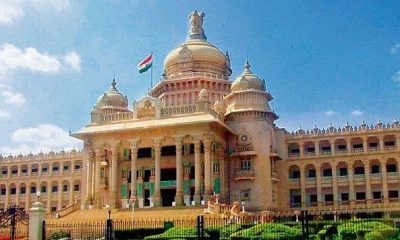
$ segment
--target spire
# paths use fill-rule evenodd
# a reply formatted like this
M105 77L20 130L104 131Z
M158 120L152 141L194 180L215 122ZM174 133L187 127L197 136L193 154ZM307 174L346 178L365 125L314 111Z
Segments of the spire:
M190 14L188 18L189 20L190 25L189 36L188 35L189 40L207 40L207 38L204 33L203 24L203 22L205 15L203 12L199 12L196 10Z
M250 64L248 59L247 58L244 66L244 73L250 73L251 74L252 73L250 69L251 65L252 64Z
M111 83L111 87L110 90L114 90L117 91L116 87L117 83L116 82L114 77Z

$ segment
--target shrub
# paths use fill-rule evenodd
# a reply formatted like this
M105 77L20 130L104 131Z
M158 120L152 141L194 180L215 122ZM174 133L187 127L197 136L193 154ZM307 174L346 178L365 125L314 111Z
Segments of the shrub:
M378 232L382 235L383 239L388 239L396 235L398 231L398 230L392 227L380 222L375 221L363 222L355 221L357 222L352 222L341 224L343 225L338 226L338 230L339 236L343 240L351 240L364 237L369 234L370 231Z
M145 237L144 239L149 240L153 239L162 240L184 239L191 240L197 239L197 230L196 228L184 227L173 227L161 234L150 236ZM205 232L204 235L205 238L208 239L211 237Z
M133 236L135 236L135 238L141 239L147 236L149 236L163 233L165 231L164 228L153 228L155 229L149 228L138 228L140 229L121 230L115 230L115 235L116 239L128 239L132 237Z
M65 239L69 239L71 238L71 234L70 233L66 231L61 230L57 232L53 232L55 233L51 234L50 239L53 240Z
M242 230L232 234L230 236L232 240L253 240L257 239L264 240L294 240L301 239L301 230L281 224L272 223L270 224L259 224L254 226L247 229Z
M365 234L365 240L385 240L385 239L382 234L378 231L372 231Z

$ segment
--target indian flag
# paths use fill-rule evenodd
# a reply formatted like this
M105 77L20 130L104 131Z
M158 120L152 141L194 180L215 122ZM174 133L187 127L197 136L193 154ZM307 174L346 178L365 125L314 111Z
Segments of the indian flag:
M138 64L137 67L140 73L144 73L145 72L152 67L153 57L152 53L149 55Z

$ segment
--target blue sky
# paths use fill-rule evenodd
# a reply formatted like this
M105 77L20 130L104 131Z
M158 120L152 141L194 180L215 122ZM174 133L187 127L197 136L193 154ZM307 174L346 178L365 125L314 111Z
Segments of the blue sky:
M253 71L261 78L266 78L267 88L275 98L271 104L280 117L276 124L291 131L299 128L327 127L331 123L335 126L343 126L348 120L351 125L358 125L363 119L369 124L374 124L380 119L384 122L392 122L395 117L399 117L400 105L400 9L400 1L220 1L137 1L119 0L110 1L38 0L0 0L0 120L0 151L3 155L65 149L81 146L79 142L68 137L68 130L76 131L88 123L90 111L98 96L108 89L112 78L116 77L118 89L132 100L143 96L150 84L149 74L138 74L136 64L151 51L155 51L154 75L157 80L161 77L164 56L175 46L185 40L188 29L187 15L195 9L206 12L204 27L209 41L230 54L233 71L232 80L242 71L244 60L249 57Z

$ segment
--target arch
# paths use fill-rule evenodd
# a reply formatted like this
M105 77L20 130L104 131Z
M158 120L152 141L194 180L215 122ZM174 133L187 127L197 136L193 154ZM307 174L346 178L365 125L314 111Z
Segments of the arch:
M397 177L398 168L398 164L397 160L393 158L389 158L388 160L387 158L386 165L386 171L388 175L392 175Z
M12 165L10 168L10 169L11 176L17 176L18 172L18 166L16 165Z
M305 174L306 178L315 178L316 176L316 166L315 168L314 164L307 164L305 167Z
M296 164L289 166L289 179L300 179L300 167Z
M21 195L25 195L29 193L29 192L25 183L21 183L19 186L19 194Z
M23 164L21 167L21 175L23 176L27 176L29 172L29 168L27 164Z
M322 177L332 177L332 169L331 165L327 162L323 162L325 163L322 163L321 168L320 166Z
M9 194L12 195L16 195L17 193L17 188L15 183L10 183L8 187L9 191Z
M73 186L73 191L76 192L80 192L81 190L81 180L77 179L75 181L74 179Z
M7 189L6 185L4 184L0 184L0 196L1 198L5 197Z
M361 137L354 137L356 138L351 138L350 142L351 144L351 151L354 152L363 152L363 139L362 141Z
M59 173L61 170L60 162L54 162L52 163L51 164L51 172L54 173Z
M28 170L32 176L34 176L38 175L39 169L39 165L36 163L35 163L30 166L30 170Z
M308 142L304 142L303 151L304 151L304 155L307 156L314 156L315 154L315 143L311 141L306 141Z
M35 182L31 182L27 191L28 192L28 189L29 191L30 194L34 194L39 190L38 188L38 184Z
M331 148L331 144L329 140L323 140L319 142L320 153L323 155L327 155L331 154L332 149Z
M350 149L347 149L347 143L346 139L342 138L338 139L336 139L334 143L335 151L335 153L345 153Z
M41 170L40 168L41 175L45 175L49 174L50 170L50 164L48 163L43 163L41 166Z
M383 139L384 146L383 146L385 150L393 150L395 149L397 144L398 144L400 143L396 143L396 137L393 135L385 135Z
M58 183L58 181L54 180L51 182L51 186L50 190L52 194L58 193L60 191Z
M371 136L367 138L367 141L368 151L377 151L379 150L381 146L379 146L379 140L377 136Z
M62 191L62 193L66 193L71 191L71 186L70 181L66 180L63 180L62 183L62 189L61 189L58 191Z
M338 162L338 163L336 167L336 173L338 177L347 177L348 175L348 164L346 162L342 161Z
M65 173L70 172L72 169L72 162L70 161L66 161L62 162L62 172Z
M300 155L300 147L298 143L289 143L288 146L288 156L291 157L295 157Z
M381 173L381 164L379 160L375 159L374 159L369 162L369 171L371 174L372 175L380 175Z
M39 191L43 194L48 192L49 190L49 185L47 181L42 181L40 184L39 189L36 190Z
M365 168L364 164L361 160L358 160L354 161L353 165L353 169L354 175L364 175L365 173Z

